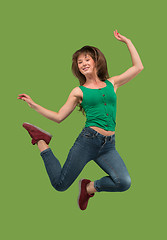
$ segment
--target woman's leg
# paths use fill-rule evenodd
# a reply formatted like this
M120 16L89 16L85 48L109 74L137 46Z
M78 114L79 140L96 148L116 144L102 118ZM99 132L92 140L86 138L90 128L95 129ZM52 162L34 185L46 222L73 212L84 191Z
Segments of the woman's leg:
M68 189L72 184L78 176L84 167L91 159L91 158L85 149L84 144L82 141L82 137L78 137L68 154L66 162L65 162L63 167L61 167L61 165L59 161L53 153L52 151L47 144L44 143L39 141L38 144L39 149L42 150L40 154L43 159L46 169L52 185L56 190L60 191L64 191Z
M110 142L111 146L110 148L106 146L101 152L95 160L95 161L108 175L94 182L94 186L98 192L104 191L111 192L120 192L125 191L129 189L131 185L131 179L128 172L123 160L115 148L115 143L111 144Z
M23 127L27 130L32 139L31 144L35 145L36 143L41 153L40 155L41 155L44 161L48 175L52 184L57 190L62 191L66 190L73 182L77 177L82 170L86 163L91 160L92 152L89 150L92 150L91 144L88 143L84 141L85 139L83 138L84 128L76 140L68 155L67 160L62 168L57 158L56 158L48 145L52 137L52 135L44 130L36 126L29 123L23 123ZM87 147L87 143L89 147L89 149L88 154L85 150L85 149ZM93 187L91 183L91 185L91 190ZM71 172L70 170L71 167Z

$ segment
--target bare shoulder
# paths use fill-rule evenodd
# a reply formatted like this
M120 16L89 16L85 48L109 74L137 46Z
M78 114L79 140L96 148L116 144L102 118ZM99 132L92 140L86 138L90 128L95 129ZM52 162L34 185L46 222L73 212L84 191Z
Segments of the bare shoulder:
M117 76L114 76L108 79L107 80L111 82L113 84L115 93L116 93L117 88L118 88L115 83L115 78L116 80Z
M75 96L78 100L79 104L80 103L82 102L83 94L82 90L78 87L75 87L71 92L71 94Z
M114 87L115 85L114 81L116 78L116 76L113 76L113 77L106 79L109 81L113 84Z

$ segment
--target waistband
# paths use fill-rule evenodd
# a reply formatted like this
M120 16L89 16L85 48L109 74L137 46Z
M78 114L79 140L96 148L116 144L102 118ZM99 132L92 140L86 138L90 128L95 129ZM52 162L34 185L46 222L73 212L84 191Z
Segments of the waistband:
M88 132L92 132L95 136L97 136L102 139L108 140L113 139L115 139L115 134L107 136L103 135L95 130L89 127L85 127L81 130L84 131L84 130Z

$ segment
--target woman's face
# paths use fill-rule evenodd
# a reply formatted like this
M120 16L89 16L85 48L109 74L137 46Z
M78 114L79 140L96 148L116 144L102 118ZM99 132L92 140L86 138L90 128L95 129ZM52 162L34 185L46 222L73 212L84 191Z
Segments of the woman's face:
M95 63L92 57L88 54L86 56L83 52L83 54L80 54L78 57L77 63L78 65L79 71L84 75L91 74L89 73L95 72L96 68L95 67Z

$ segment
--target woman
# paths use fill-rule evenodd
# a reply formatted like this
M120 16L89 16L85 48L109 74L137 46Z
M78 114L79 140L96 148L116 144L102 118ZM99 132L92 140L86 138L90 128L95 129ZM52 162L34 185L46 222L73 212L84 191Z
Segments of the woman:
M133 66L120 75L109 78L106 60L101 51L97 48L90 46L85 46L77 51L73 54L72 71L75 76L79 79L80 86L73 89L63 107L57 112L50 111L37 104L26 94L20 94L18 98L27 102L29 106L45 117L58 123L62 122L66 118L70 115L78 104L81 112L86 113L86 123L69 152L66 162L62 169L59 162L48 145L52 137L51 134L29 123L24 123L23 126L29 133L32 138L32 145L37 144L44 162L46 169L52 185L57 191L64 191L69 188L81 172L86 164L93 159L108 175L98 180L92 181L88 179L81 179L79 182L79 191L78 204L80 209L83 210L87 209L88 200L96 194L94 193L103 191L110 192L120 192L128 190L131 184L131 180L126 167L115 147L116 106L116 89L131 80L144 68L137 52L130 39L128 39L120 34L116 31L113 32L116 39L125 43L129 49L132 59Z

